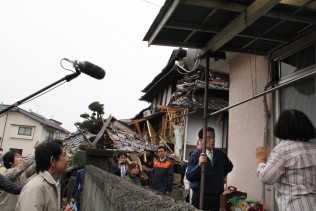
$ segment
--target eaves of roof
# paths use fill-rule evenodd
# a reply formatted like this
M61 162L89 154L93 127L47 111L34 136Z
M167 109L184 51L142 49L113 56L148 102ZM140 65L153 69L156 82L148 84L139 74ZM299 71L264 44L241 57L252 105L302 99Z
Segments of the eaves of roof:
M200 49L203 56L207 51L214 52L219 51L241 52L267 56L271 56L274 52L288 44L311 33L316 30L316 3L312 0L293 1L287 0L240 0L220 1L198 0L167 0L154 20L143 40L148 41L148 45L176 46L188 48Z
M174 50L170 58L168 63L163 69L153 80L141 91L145 93L139 100L150 101L153 96L160 90L165 86L169 85L170 82L174 80L174 78L179 77L184 77L176 71L175 70L174 66L176 61L185 57L186 57L186 55L187 51L181 48Z

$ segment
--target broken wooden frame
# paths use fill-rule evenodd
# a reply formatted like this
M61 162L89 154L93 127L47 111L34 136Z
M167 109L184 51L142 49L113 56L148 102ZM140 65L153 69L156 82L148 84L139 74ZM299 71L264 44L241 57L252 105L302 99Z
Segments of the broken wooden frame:
M135 127L134 128L139 136L143 137L147 135L148 137L148 142L154 145L165 145L170 153L176 156L181 160L183 153L182 149L184 144L181 144L180 149L175 150L176 146L174 131L176 126L183 127L185 126L185 117L187 113L187 108L176 108L167 106L157 105L156 108L159 109L159 112L149 117L143 117L145 118L135 120L127 124ZM182 140L179 142L184 143L184 138L182 134Z

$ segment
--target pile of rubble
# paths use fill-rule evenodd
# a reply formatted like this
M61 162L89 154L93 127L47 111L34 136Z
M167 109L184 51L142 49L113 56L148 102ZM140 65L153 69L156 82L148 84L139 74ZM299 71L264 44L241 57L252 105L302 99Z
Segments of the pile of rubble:
M204 104L204 96L203 92L205 88L205 82L199 79L202 77L198 74L196 74L189 77L190 78L183 79L178 82L176 86L176 91L172 94L169 106L178 106L188 108L193 108L194 111L197 108L203 108ZM208 90L219 90L228 91L229 89L228 85L228 81L218 78L210 80ZM223 108L228 106L228 102L220 96L216 97L212 96L214 97L209 98L208 106L209 104L209 109L216 110Z
M115 153L122 151L127 152L128 156L128 163L134 162L139 164L141 172L141 178L144 184L147 184L152 165L155 158L158 145L153 144L149 141L144 139L132 130L125 124L122 122L117 120L110 115L107 119L104 120L103 126L100 131L96 136L91 134L87 132L81 132L79 131L66 139L67 143L67 149L70 150L75 151L79 149L79 145L82 144L100 149L104 149L111 150ZM181 166L178 168L176 167L175 169L182 169L184 162L177 157L168 152L169 159L171 159L175 166ZM182 170L177 170L180 172L175 172L175 184L178 185L181 183L181 174L180 176Z

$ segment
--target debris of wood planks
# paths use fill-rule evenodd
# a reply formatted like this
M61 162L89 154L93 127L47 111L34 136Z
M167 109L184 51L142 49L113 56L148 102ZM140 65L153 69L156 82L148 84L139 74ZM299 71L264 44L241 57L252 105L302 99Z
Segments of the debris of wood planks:
M114 124L109 124L105 131L107 136L111 139L113 143L113 147L121 151L136 152L140 152L141 150L150 151L157 151L157 145L152 145L147 143L140 137L135 133L129 133L115 127Z
M146 123L147 122L148 131L149 135L150 140L151 138L151 143L154 145L158 145L159 142L157 140L157 135L155 131L149 121L147 119Z
M136 121L135 126L137 130L138 135L141 136L142 134L142 132L140 128L139 122L137 122Z
M101 129L97 135L95 139L92 144L94 146L96 146L97 143L103 135L112 118L112 117L110 114L109 116L106 120L106 121L103 125Z
M173 150L169 147L165 140L160 136L159 136L163 144L168 148L172 155L173 154L174 154Z

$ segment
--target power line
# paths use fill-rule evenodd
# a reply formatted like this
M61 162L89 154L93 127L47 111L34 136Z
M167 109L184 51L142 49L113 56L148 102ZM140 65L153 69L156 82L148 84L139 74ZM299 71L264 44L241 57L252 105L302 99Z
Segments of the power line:
M152 2L145 0L141 0L143 1L153 5L161 8L161 6Z

